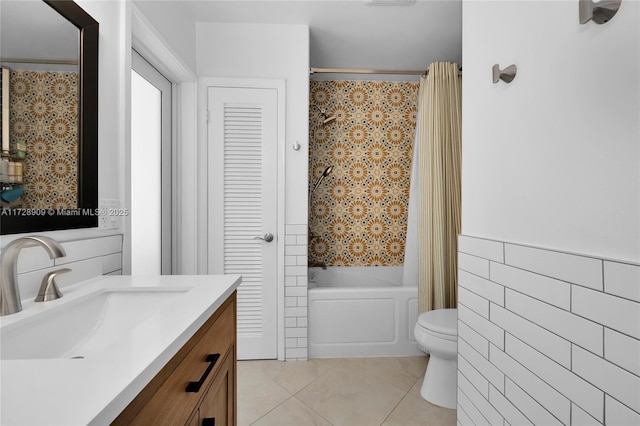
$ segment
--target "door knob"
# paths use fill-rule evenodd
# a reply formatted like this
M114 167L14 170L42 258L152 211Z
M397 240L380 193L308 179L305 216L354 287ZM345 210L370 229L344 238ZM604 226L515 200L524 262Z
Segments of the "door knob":
M267 233L263 236L265 237L256 237L252 238L255 240L258 239L262 240L266 242L269 242L273 241L274 237L273 234L269 233Z

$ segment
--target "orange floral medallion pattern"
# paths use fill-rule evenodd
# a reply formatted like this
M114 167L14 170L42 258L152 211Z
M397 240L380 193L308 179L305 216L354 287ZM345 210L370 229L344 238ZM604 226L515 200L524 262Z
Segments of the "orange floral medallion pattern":
M404 262L406 227L413 141L415 130L419 83L343 81L310 81L310 103L318 106L330 116L337 116L333 122L323 125L318 109L310 107L310 140L309 181L314 184L328 165L333 165L333 171L322 183L311 197L309 223L313 237L309 247L309 259L325 262L328 266L401 266Z
M47 208L72 209L77 207L77 150L78 128L78 75L74 73L65 73L42 71L26 71L12 70L10 77L10 122L11 146L20 141L25 141L27 146L27 156L24 162L24 178L23 187L25 191L21 199L21 207L34 209Z

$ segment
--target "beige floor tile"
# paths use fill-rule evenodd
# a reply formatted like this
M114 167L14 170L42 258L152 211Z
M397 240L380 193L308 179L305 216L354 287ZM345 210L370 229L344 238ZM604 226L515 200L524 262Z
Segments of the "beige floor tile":
M409 392L411 394L419 398L422 398L420 393L421 389L424 379L424 375L420 376L414 385Z
M296 394L296 398L311 408L334 425L365 426L381 424L407 392L385 381L350 362L342 362Z
M383 426L456 426L456 410L449 409L437 406L430 403L421 398L408 393L389 416L383 424Z
M345 363L356 365L361 368L398 387L403 390L408 391L414 386L419 377L423 376L425 372L428 358L425 356L413 356L411 357L360 358L344 360Z
M238 362L238 387L237 391L238 403L238 425L242 426L249 425L276 407L289 398L292 395L284 389L269 377L261 372L257 365L252 363L242 362Z
M456 425L456 411L438 407L425 401L420 395L420 391L428 358L422 357L323 359L295 362L263 361L243 361L238 363L238 425L341 425L358 426L380 425L383 420L385 425Z
M270 377L281 386L292 394L294 394L302 389L316 379L329 371L338 364L339 361L332 359L316 359L305 361L290 361L286 362L276 361L269 361L261 364L261 371L265 374Z
M238 361L238 367L243 369L247 372L258 372L263 373L272 365L281 362L276 360L247 360L243 361Z
M294 397L292 397L286 401L251 425L253 426L332 426L329 422L316 413L311 409Z

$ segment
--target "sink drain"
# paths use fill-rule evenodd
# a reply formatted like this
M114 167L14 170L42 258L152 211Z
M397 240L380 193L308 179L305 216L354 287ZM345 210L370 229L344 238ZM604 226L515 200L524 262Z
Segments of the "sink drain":
M73 357L69 358L71 359L83 359L86 357L82 356L75 356Z

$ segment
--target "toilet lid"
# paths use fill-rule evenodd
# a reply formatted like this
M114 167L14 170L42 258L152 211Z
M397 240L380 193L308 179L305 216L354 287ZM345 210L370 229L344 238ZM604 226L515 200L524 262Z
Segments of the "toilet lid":
M436 310L428 311L420 315L417 322L425 329L438 333L450 335L457 335L457 309L438 309Z

